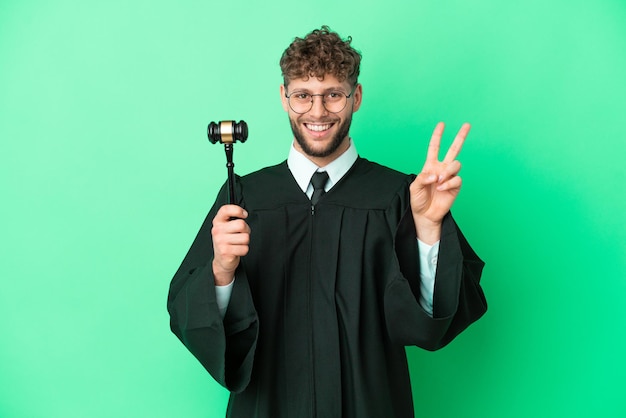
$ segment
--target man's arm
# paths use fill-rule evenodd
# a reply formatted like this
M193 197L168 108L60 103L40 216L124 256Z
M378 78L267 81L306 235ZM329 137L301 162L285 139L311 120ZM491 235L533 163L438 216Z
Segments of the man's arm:
M394 239L395 257L391 262L398 267L392 269L384 294L386 323L390 337L395 343L403 345L416 345L428 350L435 350L444 346L454 339L458 334L483 315L487 308L486 300L480 285L480 278L484 264L470 246L456 224L450 213L445 216L442 223L434 285L432 308L432 314L425 308L422 300L422 287L421 272L424 268L421 257L415 245L415 227L412 215L408 213L402 218Z
M258 319L245 272L237 259L237 281L232 283L232 293L228 310L223 316L217 303L216 285L219 281L214 270L214 247L211 229L225 195L224 188L216 203L209 213L186 256L171 282L167 305L170 316L170 326L172 331L218 382L233 392L241 391L247 386L251 374L258 333ZM234 221L235 227L237 223L245 223L242 219ZM231 213L227 211L225 216Z
M415 345L431 350L441 348L486 311L486 301L479 283L482 270L484 264L473 251L452 219L450 210L460 190L462 182L458 174L462 165L456 160L470 128L469 124L463 125L443 160L439 161L438 156L444 125L439 123L433 133L429 146L426 161L420 174L414 179L409 188L411 213L402 218L395 239L396 255L399 269L397 275L391 278L385 292L386 321L393 341L407 345ZM438 243L438 253L436 258L429 260L423 258L425 250L421 246L417 252L412 245L416 237L423 243L432 245ZM433 279L425 276L434 261L436 268ZM431 304L426 298L431 290L432 284ZM415 269L419 265L419 274Z

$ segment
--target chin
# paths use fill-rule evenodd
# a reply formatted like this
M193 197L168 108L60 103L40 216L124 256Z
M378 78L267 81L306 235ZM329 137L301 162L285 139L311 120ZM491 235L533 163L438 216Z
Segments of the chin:
M294 135L297 142L305 154L314 157L326 157L332 154L340 148L345 138L338 137L336 135L328 139L323 140L315 139L305 139L300 131L299 133Z
M339 124L335 123L329 130L328 137L321 138L317 138L310 134L307 128L303 125L298 126L291 120L292 131L297 142L304 153L309 156L314 157L321 158L330 156L338 150L347 138L350 125L350 121Z

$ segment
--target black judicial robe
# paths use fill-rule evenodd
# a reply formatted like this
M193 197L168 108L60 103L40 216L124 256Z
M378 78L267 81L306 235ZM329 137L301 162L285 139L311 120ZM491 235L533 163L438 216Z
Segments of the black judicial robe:
M212 271L211 225L215 213L226 201L226 189L222 189L182 264L171 282L168 304L172 330L214 378L231 392L226 416L248 418L339 418L406 418L414 416L411 389L404 345L416 345L428 350L435 350L445 345L486 311L486 301L479 284L483 263L472 250L449 214L444 218L434 296L434 317L430 317L419 305L419 263L415 229L409 206L408 187L413 178L359 157L347 174L312 208L309 199L299 188L285 162L239 178L237 184L240 203L249 213L247 221L251 228L250 250L238 268L231 299L224 320L218 313Z

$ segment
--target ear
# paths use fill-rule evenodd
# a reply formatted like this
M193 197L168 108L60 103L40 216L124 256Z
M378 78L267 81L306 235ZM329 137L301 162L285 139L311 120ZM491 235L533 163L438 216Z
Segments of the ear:
M282 83L280 86L280 93L282 105L285 112L289 112L289 107L288 100L285 95L286 93L286 89L284 85Z
M353 112L357 112L360 107L362 100L362 86L359 82L356 87L353 94Z

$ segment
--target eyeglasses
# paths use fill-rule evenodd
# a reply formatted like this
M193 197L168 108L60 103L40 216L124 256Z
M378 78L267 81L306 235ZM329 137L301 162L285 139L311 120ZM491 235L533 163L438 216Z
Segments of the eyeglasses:
M341 91L330 91L323 94L312 94L300 91L293 92L289 95L285 94L290 107L295 113L302 114L309 112L313 106L313 99L316 95L322 97L322 102L325 109L331 113L339 113L346 107L348 98L352 97L357 85L355 85L349 95Z

